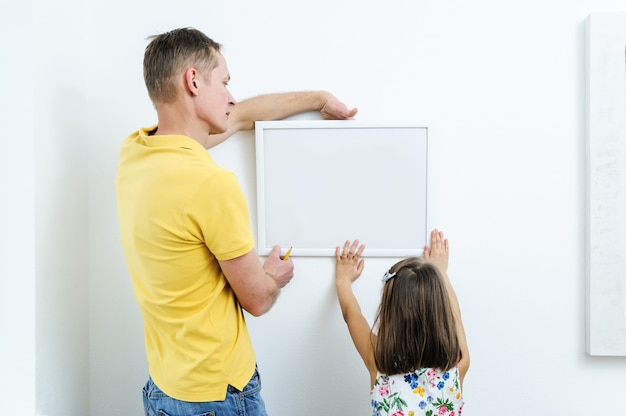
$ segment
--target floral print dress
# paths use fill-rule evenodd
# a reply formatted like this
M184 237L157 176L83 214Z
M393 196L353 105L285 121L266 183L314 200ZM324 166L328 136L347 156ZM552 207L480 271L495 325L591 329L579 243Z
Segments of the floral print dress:
M420 369L411 373L394 375L390 376L378 374L371 393L372 416L458 416L462 414L463 401L461 392L459 372L456 367L445 372L430 368Z

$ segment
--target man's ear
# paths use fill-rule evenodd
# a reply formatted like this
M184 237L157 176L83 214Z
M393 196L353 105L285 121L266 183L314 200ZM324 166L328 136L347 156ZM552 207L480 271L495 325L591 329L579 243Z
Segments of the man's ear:
M197 81L199 76L198 71L194 68L188 68L185 72L185 85L187 89L191 95L198 95L198 83Z

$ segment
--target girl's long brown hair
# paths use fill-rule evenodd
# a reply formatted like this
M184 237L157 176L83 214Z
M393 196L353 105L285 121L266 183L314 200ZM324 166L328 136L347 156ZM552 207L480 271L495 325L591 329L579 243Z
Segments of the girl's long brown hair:
M438 368L445 372L456 365L461 357L461 349L456 330L456 325L445 283L437 268L420 257L411 257L398 262L390 270L395 276L385 283L375 323L379 331L374 351L375 364L379 372L387 375L402 374L414 371L420 368Z

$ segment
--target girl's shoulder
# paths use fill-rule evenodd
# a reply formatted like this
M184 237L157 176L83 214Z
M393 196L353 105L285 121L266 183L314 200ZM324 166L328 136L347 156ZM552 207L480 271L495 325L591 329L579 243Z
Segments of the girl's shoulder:
M376 382L375 384L382 384L391 382L395 383L404 382L410 385L415 385L416 383L420 383L434 385L439 385L440 381L446 384L446 381L458 379L460 373L458 368L456 366L448 370L444 371L437 368L421 368L405 374L386 375L379 372L377 373Z

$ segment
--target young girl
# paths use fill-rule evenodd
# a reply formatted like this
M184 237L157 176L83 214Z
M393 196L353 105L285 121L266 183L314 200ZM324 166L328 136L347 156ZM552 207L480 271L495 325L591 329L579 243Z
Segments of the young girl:
M364 260L360 257L365 247L356 240L352 244L347 240L342 248L336 247L336 288L341 309L352 339L370 374L373 416L386 415L400 416L433 415L458 416L463 411L462 383L469 366L469 354L458 301L447 274L449 246L448 241L438 229L431 231L431 245L424 247L423 257L409 257L395 264L384 274L382 296L375 323L377 334L370 328L352 291L351 285L361 274L364 268Z

